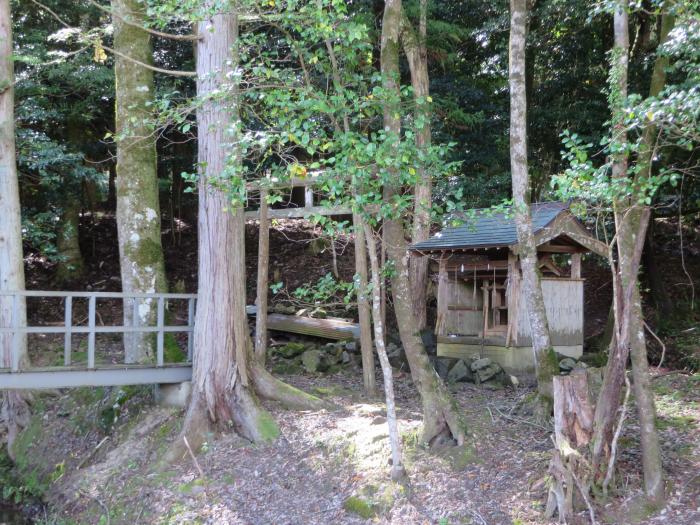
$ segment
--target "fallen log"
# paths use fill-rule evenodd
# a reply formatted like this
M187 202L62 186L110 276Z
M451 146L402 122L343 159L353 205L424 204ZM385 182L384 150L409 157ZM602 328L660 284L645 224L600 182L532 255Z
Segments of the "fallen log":
M270 330L294 333L335 340L355 340L360 338L360 328L358 323L354 323L338 319L319 319L293 315L289 315L274 313L269 313L267 317L267 328ZM248 315L256 315L256 310L254 306L248 306L247 311Z

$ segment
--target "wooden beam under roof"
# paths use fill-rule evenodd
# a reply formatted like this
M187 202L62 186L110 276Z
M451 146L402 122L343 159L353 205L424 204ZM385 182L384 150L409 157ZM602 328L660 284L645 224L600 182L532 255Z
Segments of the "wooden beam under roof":
M330 216L337 215L352 215L352 208L349 206L337 206L333 207L315 206L309 207L301 207L274 209L268 209L268 219L281 219L304 218L308 218L314 215ZM248 210L244 214L245 219L259 219L259 210Z

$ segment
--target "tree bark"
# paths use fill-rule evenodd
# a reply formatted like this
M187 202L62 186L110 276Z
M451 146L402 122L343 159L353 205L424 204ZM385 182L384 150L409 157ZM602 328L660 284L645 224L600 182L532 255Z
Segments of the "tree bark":
M615 320L615 332L605 372L603 384L596 404L595 421L595 430L592 442L592 457L594 474L600 481L605 472L604 465L609 456L615 418L620 402L620 395L624 378L624 372L629 354L629 333L623 330L625 304L622 289L625 285L620 283L624 275L630 275L631 259L630 241L634 240L633 222L631 215L638 211L629 207L629 202L615 202L616 243L618 248L618 262L616 266L611 254L610 261L613 277ZM627 140L623 118L621 114L623 105L627 97L627 83L629 43L627 1L622 0L614 14L614 45L612 53L611 70L610 76L612 80L610 100L613 126L613 134L617 151L623 151L623 147ZM612 177L620 179L627 177L628 158L625 152L615 154L612 164Z
M367 291L369 278L368 273L366 241L363 226L363 220L360 214L354 213L353 218L355 237L354 243L355 251L355 260L358 313L360 328L360 340L363 375L363 382L366 393L371 396L376 395L375 363L371 329L370 304L367 295Z
M416 329L417 325L412 305L414 299L410 280L409 257L404 229L400 219L393 217L385 220L383 230L383 239L388 257L394 266L391 283L394 308L400 336L413 378L422 398L424 423L423 440L430 443L441 434L451 434L461 446L464 440L465 425L461 416L455 408L451 396L430 363L421 338ZM384 127L389 139L397 144L400 139L401 125L399 113L399 33L401 21L401 0L386 0L382 25L380 62L384 88L389 97L384 107ZM384 188L384 202L390 203L398 188L387 184Z
M78 279L84 273L84 264L79 242L79 225L81 204L78 196L68 190L63 196L63 210L57 238L57 250L60 257L57 267L55 278L58 284L64 284Z
M382 323L381 314L382 282L379 261L373 232L368 224L363 223L369 256L371 272L372 292L372 310L374 321L375 343L383 374L387 419L392 457L391 479L398 480L404 477L405 473L402 459L401 444L395 407L393 380L393 371L386 350L384 332L385 328Z
M643 313L638 286L635 286L632 308L631 345L631 358L634 392L640 426L640 435L645 496L650 503L658 507L665 500L661 451L656 426L656 410L649 376L647 352L643 321ZM638 161L643 165L638 177L642 180L651 176L656 130L655 126L650 125L643 132L643 150ZM662 55L656 57L649 93L650 97L657 96L665 86L668 58ZM671 13L662 16L659 40L659 46L665 42L675 23L675 18ZM623 283L637 280L637 274L629 274L622 277ZM652 238L653 236L653 219L649 219ZM653 260L653 249L650 256Z
M265 188L260 191L260 201L258 257L256 300L255 352L255 357L260 364L264 365L266 360L268 333L267 327L268 293L269 255L269 229L267 196L268 192Z
M183 433L197 449L206 438L206 433L214 427L225 429L231 427L255 443L275 439L279 430L269 413L261 407L248 381L247 365L249 333L240 334L240 324L246 324L244 242L245 225L242 205L231 207L231 201L223 187L232 181L218 177L233 165L241 166L236 142L238 138L238 99L236 86L228 83L237 64L235 49L238 33L237 14L228 12L216 14L199 24L198 33L202 37L197 46L197 92L201 102L197 113L199 162L202 167L199 180L199 258L198 301L195 324L192 395L185 419ZM213 94L226 91L224 99Z
M419 155L426 154L431 144L431 135L429 91L429 79L426 43L427 35L427 0L420 0L419 26L417 35L406 15L404 16L402 36L403 48L408 60L414 97L414 120L417 124L415 131L415 144ZM418 180L414 189L414 208L412 232L412 242L419 242L428 239L430 235L432 192L431 175L424 164L419 162L416 169ZM425 329L427 322L427 313L428 257L411 257L409 261L414 313L419 331Z
M117 55L115 59L116 105L115 117L117 152L116 180L117 202L117 219L122 287L123 292L155 293L168 291L161 239L161 225L154 130L150 122L155 89L153 71ZM144 24L143 15L144 5L138 0L112 0L115 51L146 64L152 64L152 50L149 32L138 26ZM155 339L146 334L124 334L126 363L153 361ZM136 301L124 301L124 322L125 326L154 324L156 313L156 302L147 298ZM136 24L128 24L123 21L128 20Z
M12 26L10 0L0 0L0 215L3 225L0 234L0 291L22 291L25 287L21 226L21 210L15 152L14 80ZM19 431L29 423L29 406L24 396L18 391L3 391L0 401L0 424L7 429L8 450L10 457L14 459L12 445ZM19 354L20 369L26 367L29 363L26 334L13 334L0 331L0 368L10 368L12 364L12 345ZM24 298L17 298L16 308L13 307L13 297L0 295L0 326L26 326L26 307ZM19 318L13 320L13 310Z
M560 523L566 522L573 514L577 506L576 499L587 499L589 491L588 483L587 466L581 459L581 453L589 443L593 432L593 410L588 387L586 370L575 370L568 376L558 376L553 378L555 448L549 467L549 473L551 477L549 495L545 513L548 518L553 515L554 510L558 510Z
M540 416L549 417L552 409L552 377L558 373L559 369L555 353L551 343L537 260L537 249L533 232L530 204L530 184L527 159L527 118L525 72L525 53L527 14L526 0L511 0L511 26L509 50L510 118L510 148L514 214L518 240L518 249L522 274L522 297L527 309L535 361L538 390L538 410Z
M656 261L656 256L657 248L655 236L655 223L653 210L652 209L643 256L643 260L644 274L648 284L651 297L656 308L656 316L657 320L662 320L667 319L673 313L673 305L665 285L662 271Z

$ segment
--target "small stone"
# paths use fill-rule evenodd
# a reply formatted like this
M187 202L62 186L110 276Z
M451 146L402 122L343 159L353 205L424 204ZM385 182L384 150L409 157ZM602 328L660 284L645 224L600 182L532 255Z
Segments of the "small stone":
M448 383L454 383L462 381L466 381L471 378L471 374L467 366L463 360L458 360L456 364L450 369L447 375L447 379Z
M389 342L386 346L386 351L388 355L390 355L394 354L400 350L400 349L395 343L391 342Z
M488 358L480 358L482 359L478 359L471 363L471 367L470 367L472 371L476 371L487 368L488 367L492 364L492 361Z
M382 416L377 416L373 418L371 422L372 425L378 425L386 423L386 417Z
M345 349L349 352L356 352L358 348L357 349L358 345L355 341L349 341L345 343Z
M438 375L443 381L447 381L449 372L452 367L456 364L457 360L452 358L429 356L430 359Z
M347 364L350 363L351 359L350 355L347 351L343 351L341 355L341 361L343 364Z
M402 348L395 344L391 342L387 344L386 350L389 361L392 367L398 369L402 369L407 367L407 361L404 352Z
M328 366L327 361L323 357L321 350L308 350L303 353L301 357L302 363L306 371L310 373L321 372L327 370Z
M517 377L512 375L508 375L508 381L510 385L514 387L518 387L520 383L520 382Z
M502 369L499 365L495 363L489 362L490 363L486 366L475 371L479 383L483 383L495 377L501 373Z
M559 366L560 370L565 371L569 371L573 370L576 366L577 362L573 358L567 357L566 357L559 362Z

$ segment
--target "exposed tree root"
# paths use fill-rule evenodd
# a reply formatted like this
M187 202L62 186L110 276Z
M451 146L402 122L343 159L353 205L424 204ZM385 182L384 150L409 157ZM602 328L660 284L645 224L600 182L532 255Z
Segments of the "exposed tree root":
M423 402L424 425L422 437L423 441L432 445L438 445L446 434L454 440L458 446L463 446L465 439L466 423L457 408L453 399L444 385L435 374L435 378L429 378L436 383L429 389L424 389Z
M287 408L299 410L314 410L329 409L336 408L333 404L310 394L304 392L276 378L254 359L251 359L252 377L256 392L263 398L268 400L277 401Z

